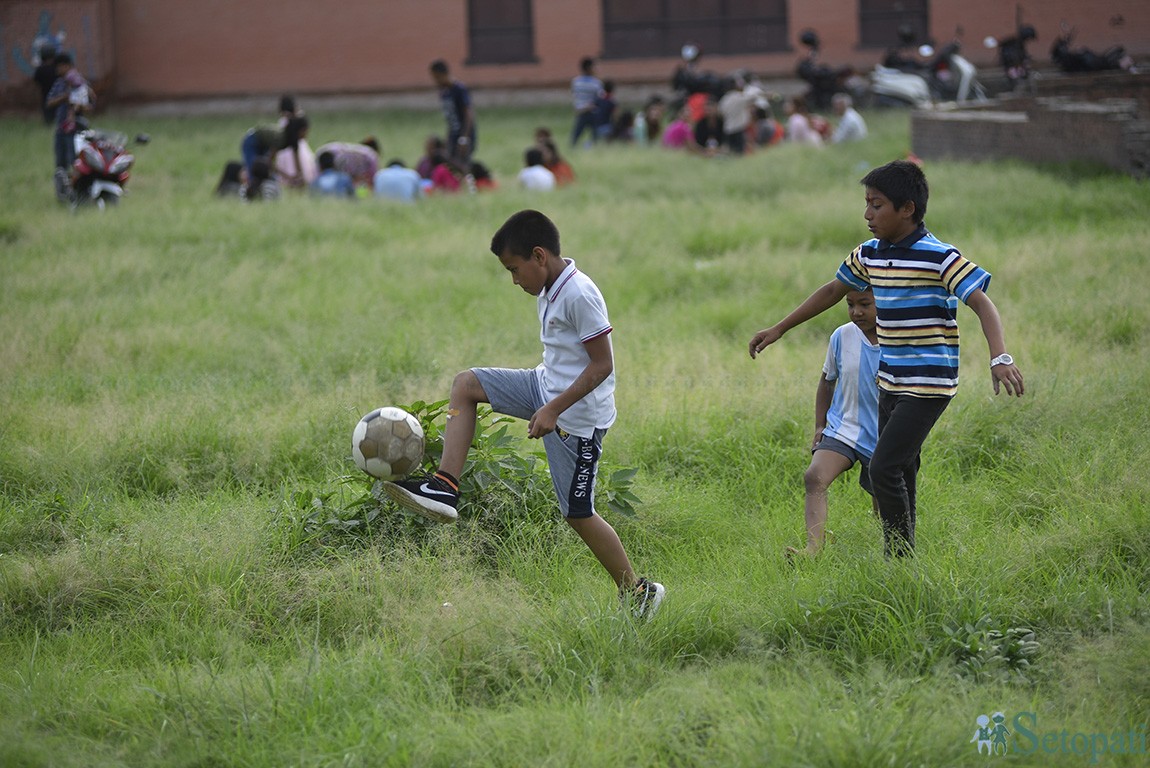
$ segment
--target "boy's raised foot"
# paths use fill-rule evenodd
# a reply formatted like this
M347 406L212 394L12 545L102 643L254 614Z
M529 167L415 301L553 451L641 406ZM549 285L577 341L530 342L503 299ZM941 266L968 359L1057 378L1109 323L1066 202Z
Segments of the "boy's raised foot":
M621 591L621 597L625 608L629 608L633 617L638 620L650 620L657 611L665 595L665 587L661 584L641 577L638 581L629 591Z
M384 481L383 490L401 506L436 522L445 523L458 521L457 507L459 499L458 487L439 474L394 482Z

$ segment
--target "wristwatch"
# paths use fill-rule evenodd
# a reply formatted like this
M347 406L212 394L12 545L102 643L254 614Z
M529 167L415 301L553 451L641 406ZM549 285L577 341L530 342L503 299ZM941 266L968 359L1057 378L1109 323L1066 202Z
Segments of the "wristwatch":
M990 360L990 366L994 367L998 365L1010 365L1014 364L1014 360L1012 356L1006 352Z

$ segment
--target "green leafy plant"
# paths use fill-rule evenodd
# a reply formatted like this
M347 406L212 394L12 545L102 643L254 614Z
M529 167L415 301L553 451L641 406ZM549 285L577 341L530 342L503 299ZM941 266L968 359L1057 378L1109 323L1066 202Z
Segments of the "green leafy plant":
M557 509L544 451L539 449L523 451L523 440L510 433L515 420L495 413L488 407L480 407L467 463L460 479L461 496L459 510L461 520L498 539L523 522L545 523L554 519ZM307 543L329 543L344 538L375 537L421 540L435 524L395 504L383 491L383 483L359 471L337 478L337 490L298 489L291 493L285 504L289 550ZM609 511L631 517L642 500L632 491L638 469L601 466L596 486L597 496ZM424 473L435 472L442 455L448 400L432 402L417 401L401 407L418 418L425 433L425 453L421 468Z
M1039 644L1032 629L1015 627L998 630L990 616L983 616L974 623L944 627L951 651L955 657L960 676L970 678L977 682L989 679L1004 679L1017 678L1026 680L1039 650Z

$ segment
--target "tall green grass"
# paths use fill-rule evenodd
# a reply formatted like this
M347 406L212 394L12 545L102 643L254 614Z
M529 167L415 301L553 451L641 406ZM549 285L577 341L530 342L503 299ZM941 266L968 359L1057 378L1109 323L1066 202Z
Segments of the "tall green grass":
M865 233L859 177L910 149L906 115L871 113L871 140L818 152L783 145L739 160L706 160L651 148L607 147L569 152L579 182L546 197L517 191L513 178L537 124L566 133L565 109L484 110L479 154L502 182L496 193L430 199L414 207L288 197L276 205L241 205L211 197L217 176L255 116L161 118L106 114L104 126L148 134L122 207L103 213L59 209L51 195L51 136L40 124L7 117L0 125L7 189L0 230L0 764L16 766L638 765L959 766L985 762L970 741L978 714L1035 712L1040 732L1146 731L1150 708L1150 539L1146 330L1150 192L1143 183L1084 167L929 162L929 226L995 275L991 287L1028 385L1021 402L992 396L978 320L963 308L962 389L926 445L920 487L919 554L911 563L885 562L878 530L853 474L831 489L832 546L816 561L788 565L782 549L803 539L802 492L814 390L828 335L846 316L836 309L796 330L754 362L745 343L821 284ZM474 364L533 366L540 357L534 309L486 250L490 235L512 211L538 206L560 225L564 249L605 291L615 329L620 417L605 443L612 464L637 467L638 516L612 519L639 569L667 584L668 599L654 623L637 627L618 611L613 587L559 519L511 531L495 546L474 522L413 536L300 537L292 522L298 498L344 498L352 425L373 406L443 398L456 371ZM313 113L312 144L379 135L385 154L414 162L424 136L441 128L436 112ZM1090 754L1012 754L1012 765L1089 764ZM1097 756L1106 765L1145 765L1146 753Z

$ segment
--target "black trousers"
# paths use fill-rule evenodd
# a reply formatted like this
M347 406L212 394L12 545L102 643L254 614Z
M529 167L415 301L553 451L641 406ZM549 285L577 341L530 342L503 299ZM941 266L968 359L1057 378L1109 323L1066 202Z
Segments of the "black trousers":
M884 551L888 557L912 555L915 544L916 500L916 483L922 445L936 422L950 402L950 397L920 397L879 391L878 441L868 469L873 491L878 504L884 535Z

